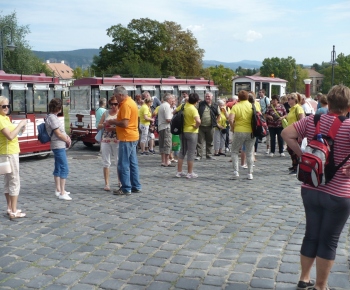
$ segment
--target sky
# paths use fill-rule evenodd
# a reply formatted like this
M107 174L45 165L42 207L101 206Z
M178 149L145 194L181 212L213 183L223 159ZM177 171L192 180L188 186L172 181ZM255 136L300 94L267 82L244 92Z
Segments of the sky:
M276 57L281 58L293 57L298 64L311 65L315 63L329 62L331 58L331 52L335 44L336 54L350 55L350 0L331 0L306 1L296 0L163 0L93 0L67 0L53 1L31 0L0 0L0 15L4 16L16 11L18 25L28 25L30 30L26 39L33 50L42 51L66 51L89 48L100 48L113 41L106 34L106 30L114 25L120 24L126 27L132 19L148 18L162 22L166 20L175 22L185 29L191 30L198 43L199 47L205 50L204 60L215 60L223 62L235 62L243 60L251 60L262 61L266 58Z

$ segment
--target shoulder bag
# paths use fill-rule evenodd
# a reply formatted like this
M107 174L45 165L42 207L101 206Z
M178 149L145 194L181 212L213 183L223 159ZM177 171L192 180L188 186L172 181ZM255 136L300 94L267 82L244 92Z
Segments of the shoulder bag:
M0 155L0 175L2 175L7 174L12 172L11 164L10 163L8 153L8 141L6 138L6 142L7 154L5 155Z
M288 120L285 118L284 117L281 121L283 129L284 127L285 129L288 125ZM271 103L271 106L279 118L280 117L281 117L277 111Z

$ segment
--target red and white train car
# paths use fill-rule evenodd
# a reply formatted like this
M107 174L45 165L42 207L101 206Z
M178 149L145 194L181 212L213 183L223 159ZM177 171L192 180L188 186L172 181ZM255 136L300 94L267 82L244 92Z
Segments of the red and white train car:
M87 146L92 146L96 143L95 138L97 131L95 124L95 111L98 107L100 98L106 98L107 102L113 94L114 87L122 85L128 90L128 95L132 97L145 91L149 91L152 96L156 96L160 101L165 93L172 93L175 97L180 98L182 92L192 93L195 92L203 99L206 92L211 91L214 95L214 99L217 99L218 89L212 80L206 80L202 78L196 79L178 79L174 77L164 78L124 78L118 75L111 77L95 77L79 79L74 82L74 85L69 88L70 92L70 108L71 138L74 140L80 140Z
M14 124L18 123L25 118L27 121L26 131L20 136L18 136L20 148L20 157L33 155L48 156L51 152L50 147L50 143L42 144L37 140L37 126L43 122L48 113L48 105L51 99L55 97L62 99L64 87L64 85L60 84L58 78L50 77L43 74L33 75L7 74L3 71L0 71L0 94L8 98L9 99L10 109L9 117ZM64 125L64 117L62 111L58 116Z

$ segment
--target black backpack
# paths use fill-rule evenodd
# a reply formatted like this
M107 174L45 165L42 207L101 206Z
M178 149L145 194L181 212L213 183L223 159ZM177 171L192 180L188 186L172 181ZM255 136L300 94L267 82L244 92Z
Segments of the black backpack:
M183 134L184 122L184 116L183 111L184 113L184 108L185 104L184 103L181 107L181 108L173 117L170 124L171 133L174 135L180 135L182 132Z
M265 119L261 113L261 112L258 111L257 112L254 104L252 104L252 108L253 112L251 124L252 126L252 137L256 137L261 138L266 137L268 133L268 127Z

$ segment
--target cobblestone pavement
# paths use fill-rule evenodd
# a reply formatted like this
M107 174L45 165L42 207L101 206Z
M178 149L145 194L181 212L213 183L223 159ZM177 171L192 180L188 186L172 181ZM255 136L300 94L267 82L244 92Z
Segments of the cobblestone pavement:
M68 154L71 172L67 181L67 190L71 192L72 201L58 200L54 195L53 176L53 156L46 159L27 158L20 161L21 189L18 206L28 214L26 218L11 221L7 218L5 202L3 197L0 230L0 289L124 289L211 289L295 289L300 270L299 261L299 251L305 223L298 182L294 176L289 176L287 169L291 164L289 156L271 158L263 154L265 145L260 145L253 180L246 180L246 170L242 169L240 180L229 180L233 169L228 157L219 157L214 161L200 161L195 163L195 172L199 174L199 179L175 178L176 168L161 168L159 155L138 157L142 182L142 192L128 196L115 196L110 192L103 191L103 178L98 146L88 148L78 143ZM349 224L347 224L341 237L336 260L328 284L339 289L349 289L348 240ZM114 180L113 187L118 183Z

